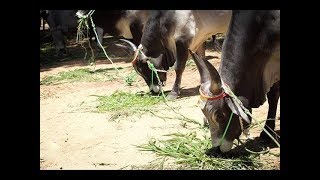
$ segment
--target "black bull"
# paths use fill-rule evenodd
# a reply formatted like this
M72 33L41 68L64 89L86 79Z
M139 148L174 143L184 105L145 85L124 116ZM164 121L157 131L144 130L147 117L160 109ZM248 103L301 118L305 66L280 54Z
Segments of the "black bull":
M246 108L251 112L252 108L257 108L265 102L267 93L269 108L265 129L276 139L277 135L274 131L277 106L280 95L280 10L273 10L271 11L233 11L229 29L222 47L222 51L221 64L218 72L209 62L203 60L195 54L191 52L201 76L201 86L200 88L203 106L201 108L210 126L211 138L213 147L220 147L221 152L227 152L232 148L233 140L239 137L244 130L251 122L251 117L245 114L236 102L229 97L223 95L227 89L223 85L228 86L239 99ZM268 142L271 140L265 131L261 131L260 138ZM232 112L235 114L232 117L230 125L224 138L222 137Z

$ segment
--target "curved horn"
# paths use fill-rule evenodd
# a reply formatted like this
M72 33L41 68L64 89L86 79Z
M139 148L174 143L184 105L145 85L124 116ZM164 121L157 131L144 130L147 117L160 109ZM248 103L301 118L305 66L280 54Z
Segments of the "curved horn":
M220 94L221 92L221 80L218 71L207 61L202 60L198 55L189 49L189 52L192 56L195 62L200 74L201 79L201 83L204 83L210 81L211 83L210 88L210 92L211 90L212 94Z
M136 45L129 41L125 39L120 39L120 40L128 43L134 52L135 50L136 52L137 48Z
M136 52L138 48L137 49L136 45L129 41L124 39L120 39L120 40L128 43L133 50L135 52ZM144 62L146 62L147 56L141 51L139 52L142 52L137 55L139 55L139 59L140 59ZM142 46L141 43L140 46Z

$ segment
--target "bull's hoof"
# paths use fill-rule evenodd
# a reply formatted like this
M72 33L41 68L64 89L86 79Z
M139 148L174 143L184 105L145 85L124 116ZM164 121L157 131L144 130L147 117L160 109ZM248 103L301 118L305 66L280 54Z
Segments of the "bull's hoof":
M170 92L167 97L167 100L171 100L170 101L174 100L178 98L178 93L176 92Z

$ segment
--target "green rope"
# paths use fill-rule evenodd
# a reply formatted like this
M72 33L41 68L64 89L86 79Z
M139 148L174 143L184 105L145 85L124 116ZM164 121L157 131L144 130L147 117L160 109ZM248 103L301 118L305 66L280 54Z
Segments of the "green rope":
M162 95L164 99L164 103L174 112L179 115L183 118L189 120L194 123L200 125L202 125L199 122L193 119L186 117L182 114L178 112L172 107L167 103L168 101L166 98L166 97L162 88L161 89L161 95ZM155 74L158 80L159 83L160 81L160 79L158 75L157 70L151 62L147 61L147 62L149 68L152 72L151 71L152 75L152 85L153 83L153 73Z
M124 75L120 73L119 69L116 67L115 66L115 65L111 59L110 59L102 45L99 39L97 34L95 25L92 18L92 14L96 11L94 10L90 10L90 12L86 15L82 17L81 18L79 22L79 26L83 25L84 23L87 28L87 35L88 33L88 28L89 30L88 22L87 22L89 17L90 19L93 30L94 33L98 43L101 49L103 50L104 54L111 63L112 64L114 69L117 71L117 75L125 81L127 80L125 76L124 78ZM93 55L93 51L90 45L90 43L89 41L89 45L91 49ZM95 62L93 59L93 63L95 64ZM78 37L77 38L78 40Z
M99 45L103 51L108 60L110 61L118 73L120 73L120 71L115 67L113 62L109 57L106 52L101 43L99 40L98 36L96 32L96 28L94 23L92 19L92 16L91 16L95 10L92 10L88 13L90 14L89 15L93 29L94 32L96 36L97 41ZM91 12L91 11L92 11L92 13L90 13Z
M160 79L158 75L157 70L154 66L153 64L148 61L147 62L148 66L151 71L152 83L153 85L153 72L155 74L158 80L159 83L160 81ZM166 102L167 100L165 96L162 87L161 89L161 93L165 100Z
M151 71L151 84L153 84L153 75L154 73L153 72L155 71Z
M231 112L231 114L226 128L220 141L220 144L221 146L223 141L229 126L231 122L233 116L233 112Z

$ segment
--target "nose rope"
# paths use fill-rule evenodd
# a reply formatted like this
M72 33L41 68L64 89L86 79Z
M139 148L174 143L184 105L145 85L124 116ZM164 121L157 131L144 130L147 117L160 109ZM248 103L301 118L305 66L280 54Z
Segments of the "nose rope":
M159 70L155 68L155 67L151 62L147 61L148 67L151 71L151 82L153 85L153 73L157 75L156 76L158 80L159 84L161 82L157 72L168 72L164 70Z
M231 112L231 115L230 115L228 123L222 137L220 140L220 143L219 143L221 147L223 140L224 142L224 138L228 129L229 126L233 116L233 112Z
M168 71L164 70L156 69L154 65L148 60L146 62L148 66L148 67L151 71L151 83L153 86L153 73L155 73L159 83L160 86L162 84L159 82L161 82L157 72L162 72L166 73ZM134 55L134 57L132 61L132 65L135 65L138 60L138 54L141 53L142 55L148 57L142 52L143 48L142 44L140 44L137 49Z

